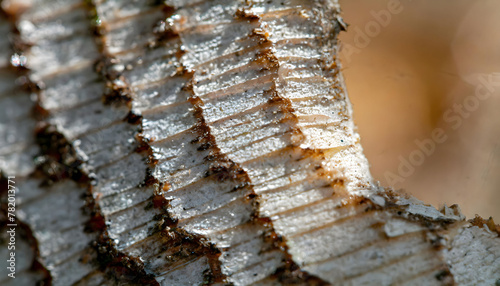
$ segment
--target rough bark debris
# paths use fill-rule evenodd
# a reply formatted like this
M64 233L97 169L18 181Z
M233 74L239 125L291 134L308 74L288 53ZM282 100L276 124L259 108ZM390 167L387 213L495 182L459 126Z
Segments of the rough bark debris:
M0 149L3 191L6 176L16 175L18 228L17 279L6 277L6 231L2 231L0 279L2 285L140 285L330 285L498 285L500 277L500 231L493 221L477 218L467 223L456 205L439 211L414 199L380 187L372 181L352 118L352 112L336 56L338 32L342 29L338 4L332 0L231 1L173 0L165 1L85 0L3 0L0 27L3 36L0 40ZM2 218L5 223L6 210L2 204ZM15 53L28 59L11 58Z

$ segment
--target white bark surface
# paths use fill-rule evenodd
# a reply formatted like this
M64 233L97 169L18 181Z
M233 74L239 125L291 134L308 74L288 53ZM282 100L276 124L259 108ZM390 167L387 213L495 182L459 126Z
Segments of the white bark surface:
M265 285L495 285L500 277L500 242L498 230L491 221L466 222L457 207L436 209L373 184L352 118L352 112L336 57L339 9L335 1L167 1L166 5L151 1L95 0L91 5L78 1L33 0L20 2L4 1L1 7L16 18L0 20L0 29L11 30L14 24L21 40L32 45L22 51L27 58L27 78L43 88L30 92L19 91L20 71L12 71L3 60L0 80L0 105L5 114L0 116L1 172L18 177L18 216L31 231L37 245L36 259L46 268L53 285L120 285L154 283L161 285L200 285L204 284ZM33 138L36 123L52 126L68 143L60 159L51 163L70 169L69 161L89 180L77 181L42 163L53 158L46 150L54 144L55 136L49 136L47 146ZM27 285L34 285L43 273L25 267L21 274ZM2 60L12 53L8 37L0 39ZM35 103L45 110L47 115L37 120L29 113ZM20 285L4 275L0 279L2 285ZM42 185L54 171L57 179ZM39 153L37 170L31 157Z

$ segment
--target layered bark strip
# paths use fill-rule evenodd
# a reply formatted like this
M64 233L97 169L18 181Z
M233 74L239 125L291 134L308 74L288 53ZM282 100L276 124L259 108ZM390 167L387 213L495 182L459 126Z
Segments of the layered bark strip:
M12 36L0 39L0 134L0 165L3 176L18 176L18 217L23 226L21 245L33 245L18 252L23 258L18 271L24 285L34 285L39 281L56 285L460 285L491 285L500 284L500 249L499 226L479 218L466 222L456 206L439 210L374 184L360 144L336 55L337 35L343 26L336 0L288 0L274 1L203 0L132 1L128 0L60 1L54 0L2 1L5 17L0 19L0 30ZM4 275L0 279L2 285L22 285L11 279ZM2 256L7 242L3 238Z

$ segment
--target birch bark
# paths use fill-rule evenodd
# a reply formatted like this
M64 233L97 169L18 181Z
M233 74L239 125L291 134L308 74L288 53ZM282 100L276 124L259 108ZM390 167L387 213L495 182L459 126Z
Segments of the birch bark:
M1 102L3 114L0 118L2 169L4 177L17 176L17 215L19 221L18 280L1 275L2 285L35 285L39 280L56 285L369 285L492 285L500 283L500 257L499 228L490 220L465 221L456 205L439 210L374 184L352 120L352 113L337 58L337 35L342 28L337 1L228 1L138 1L106 0L84 1L29 0L1 2L5 17L1 19L0 28L12 37L1 38ZM7 58L15 52L25 58ZM7 256L6 246L0 251Z

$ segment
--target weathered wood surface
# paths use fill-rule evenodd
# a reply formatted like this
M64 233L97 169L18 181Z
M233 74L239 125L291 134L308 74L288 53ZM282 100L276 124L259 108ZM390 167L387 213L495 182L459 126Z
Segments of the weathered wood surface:
M438 210L380 187L373 182L355 128L336 53L336 37L341 28L336 1L173 1L77 0L65 1L47 0L3 1L0 28L8 37L1 37L0 118L0 165L4 176L15 175L18 182L18 219L24 223L19 230L19 266L16 280L7 277L2 263L1 285L34 285L41 280L54 285L125 285L140 284L185 285L215 284L254 285L494 285L500 278L500 243L498 226L482 219L466 222L457 207ZM8 62L14 51L27 57L26 67L13 68Z

